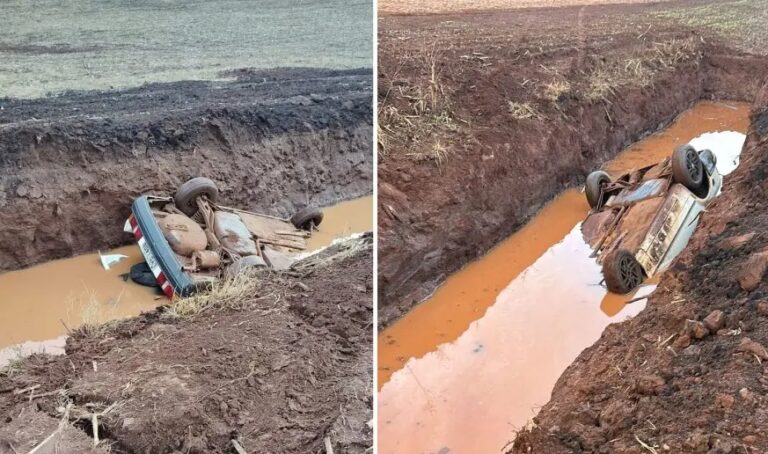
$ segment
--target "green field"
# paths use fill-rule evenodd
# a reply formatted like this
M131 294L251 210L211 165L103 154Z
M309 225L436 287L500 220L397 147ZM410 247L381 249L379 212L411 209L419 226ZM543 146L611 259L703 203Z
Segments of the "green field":
M222 71L242 67L268 68L292 66L334 68L372 67L372 0L221 0L139 0L129 1L107 0L40 0L5 0L0 3L0 96L31 98L63 91L131 87L149 82L219 78Z

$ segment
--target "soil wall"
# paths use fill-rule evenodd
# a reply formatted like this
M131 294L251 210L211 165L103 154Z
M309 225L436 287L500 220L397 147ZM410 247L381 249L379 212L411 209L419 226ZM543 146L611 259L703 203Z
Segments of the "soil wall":
M342 71L287 69L264 71L241 70L229 76L236 78L227 82L185 82L150 85L136 89L107 92L77 92L36 100L0 99L0 271L14 270L44 261L121 245L131 239L121 231L133 198L141 193L170 194L187 178L205 175L218 183L222 202L241 208L289 217L298 207L309 203L321 205L370 193L372 181L372 135L371 70Z

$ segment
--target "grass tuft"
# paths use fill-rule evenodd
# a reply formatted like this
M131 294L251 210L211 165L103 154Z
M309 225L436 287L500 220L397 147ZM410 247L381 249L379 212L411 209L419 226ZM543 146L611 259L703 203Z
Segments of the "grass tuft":
M652 83L654 76L663 71L674 70L682 65L698 61L700 54L697 42L692 37L685 39L673 39L669 41L654 44L643 51L623 61L610 64L604 63L599 63L588 76L587 86L583 95L590 101L608 101L608 97L617 94L622 87L647 87Z
M246 270L230 278L221 279L212 283L208 290L198 292L188 297L174 300L167 309L166 314L172 317L187 317L202 313L211 308L222 308L243 309L256 293L259 282L257 275L261 272L257 270Z
M86 337L102 337L114 328L117 322L115 314L104 313L103 306L97 299L95 292L90 291L88 304L83 309L81 315L81 325L76 331L80 334ZM119 296L113 304L119 303L120 297ZM105 322L104 320L111 320Z
M571 85L568 81L564 80L555 80L544 85L542 89L542 94L543 98L551 102L556 103L561 101L562 97L571 91Z
M513 118L517 120L532 119L542 119L543 117L535 108L532 104L527 102L523 103L508 101L508 109L510 114Z
M408 156L418 161L432 161L440 168L447 160L451 152L438 140L430 147L425 150L407 153Z

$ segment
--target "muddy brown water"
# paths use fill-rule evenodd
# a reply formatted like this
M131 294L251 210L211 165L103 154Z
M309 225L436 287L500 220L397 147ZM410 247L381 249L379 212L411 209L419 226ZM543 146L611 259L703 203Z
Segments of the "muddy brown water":
M18 356L40 351L59 353L63 346L66 332L87 323L98 323L136 315L166 303L167 299L150 288L141 286L120 276L129 272L131 266L144 260L137 246L131 245L104 252L111 254L123 254L129 256L107 270L102 267L97 253L48 262L37 266L0 275L0 366ZM372 230L373 216L373 196L366 196L323 208L324 221L308 243L308 250L316 250L328 245L335 239Z
M626 305L627 301L653 291L655 282L648 282L633 295L618 296L607 293L600 283L602 275L580 233L580 223L588 212L588 205L579 190L565 190L524 227L481 258L453 275L428 299L380 334L378 344L379 424L379 450L383 453L410 452L498 452L512 437L512 432L524 425L548 399L557 378L583 349L594 343L607 325L635 315L644 308L645 300ZM710 131L747 131L749 104L702 102L680 116L669 128L632 145L604 167L611 173L652 164L668 156L674 148Z

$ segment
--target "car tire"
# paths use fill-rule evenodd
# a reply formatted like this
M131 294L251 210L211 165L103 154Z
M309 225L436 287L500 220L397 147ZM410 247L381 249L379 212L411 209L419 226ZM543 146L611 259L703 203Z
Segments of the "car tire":
M267 264L261 256L253 255L248 256L235 260L227 269L227 277L232 278L245 271L258 268L266 268Z
M625 249L620 249L610 253L604 258L602 266L604 279L607 287L610 292L618 294L627 294L639 286L643 281L645 277L645 273L642 267L631 252Z
M602 189L603 184L612 182L609 174L603 171L592 171L587 177L585 187L585 192L590 208L594 208L600 205L603 194Z
M684 145L676 149L673 154L671 160L674 181L681 184L690 190L695 191L701 186L704 176L704 166L698 153L694 147L690 145Z
M312 228L320 225L323 219L323 213L319 208L312 206L307 206L292 216L290 220L294 227L298 229L310 231Z
M130 279L137 284L149 287L160 287L154 275L146 262L142 262L132 266L130 269Z
M210 179L203 177L196 177L186 182L179 187L174 197L174 202L177 208L188 216L192 216L197 213L198 207L196 202L198 197L204 196L212 202L216 202L218 195L218 189L215 183Z

